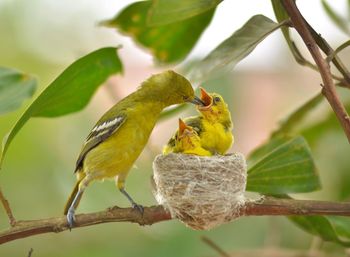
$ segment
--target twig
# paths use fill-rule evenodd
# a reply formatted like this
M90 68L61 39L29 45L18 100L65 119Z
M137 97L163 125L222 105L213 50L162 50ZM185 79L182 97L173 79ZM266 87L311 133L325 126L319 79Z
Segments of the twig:
M28 253L28 257L31 257L33 252L33 248L30 248L29 252Z
M285 199L272 198L268 197L257 201L248 201L241 210L241 216L283 215L281 216L296 215L327 215L350 216L350 203L340 203L320 201ZM111 222L126 222L137 223L141 225L149 225L171 219L171 215L161 206L153 206L151 207L145 207L143 216L140 216L139 212L132 208L125 208L113 207L101 212L97 212L93 213L76 215L76 221L74 229L87 226ZM17 221L15 226L4 231L0 232L0 244L27 237L45 233L53 232L57 233L62 231L69 230L65 216L36 220ZM231 218L237 218L235 216Z
M331 74L329 65L326 61L322 56L319 49L306 24L303 17L299 11L296 5L294 0L283 0L282 2L286 11L290 17L291 20L295 28L301 37L308 48L315 62L319 69L322 79L324 85L322 91L322 92L327 99L342 126L350 144L350 119L346 111L337 94L334 82L333 82Z
M330 53L331 54L327 56L326 60L327 62L331 62L335 57L340 52L349 46L350 46L350 40L347 41L342 44L335 50Z
M316 43L320 48L327 56L331 54L334 51L328 43L320 34L316 32L310 24L309 25L305 19L303 20ZM332 62L338 70L343 76L345 81L350 82L350 73L342 62L339 57L335 56L332 60Z
M220 256L225 257L229 257L231 256L227 253L220 247L214 242L209 238L205 236L202 236L201 238L203 242L204 242L209 246L220 254Z
M315 71L319 72L319 70L317 66L309 61L305 58L304 58L299 50L296 45L294 41L291 41L291 46L290 46L293 50L292 49L292 53L297 63L303 66L309 67L310 68ZM332 78L342 83L343 84L339 85L350 89L350 85L347 81L347 80L342 77L332 74L331 73ZM327 57L327 60L329 63L328 59ZM335 56L331 57L334 58L334 57Z
M9 219L9 222L12 227L15 226L16 222L16 221L13 214L8 201L4 196L1 190L1 187L0 189L0 199L6 212Z

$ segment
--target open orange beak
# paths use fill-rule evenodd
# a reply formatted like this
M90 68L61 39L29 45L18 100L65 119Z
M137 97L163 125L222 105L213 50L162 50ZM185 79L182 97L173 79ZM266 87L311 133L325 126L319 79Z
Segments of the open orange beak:
M181 135L186 134L186 131L189 132L193 131L192 130L192 128L186 125L184 121L181 119L179 119L179 136L183 136Z
M201 97L200 97L202 101L203 101L205 105L200 108L207 108L211 106L213 102L213 100L211 96L206 92L204 88L201 87L200 89L201 93Z

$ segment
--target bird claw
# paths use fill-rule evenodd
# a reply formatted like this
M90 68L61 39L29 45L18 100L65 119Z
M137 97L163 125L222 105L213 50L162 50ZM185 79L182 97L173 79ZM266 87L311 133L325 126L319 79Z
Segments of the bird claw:
M66 217L67 218L67 222L70 230L73 228L75 221L75 214L74 210L69 209Z
M137 210L138 210L141 215L143 215L144 211L144 207L141 205L134 203L133 202L132 207Z

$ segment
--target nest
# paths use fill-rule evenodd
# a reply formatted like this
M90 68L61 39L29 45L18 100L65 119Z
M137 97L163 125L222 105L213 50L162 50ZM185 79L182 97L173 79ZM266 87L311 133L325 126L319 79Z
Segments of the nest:
M244 207L245 199L244 194L246 185L247 171L245 157L239 153L223 156L219 155L210 157L204 157L192 155L180 154L172 154L166 155L158 155L153 162L154 180L156 188L154 194L159 204L162 204L171 214L173 218L177 218L190 227L197 230L207 230L241 216Z

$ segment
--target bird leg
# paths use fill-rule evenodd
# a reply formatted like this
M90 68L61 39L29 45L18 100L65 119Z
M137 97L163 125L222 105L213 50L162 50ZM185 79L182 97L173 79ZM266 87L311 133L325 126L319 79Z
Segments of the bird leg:
M144 209L142 205L137 204L127 192L126 193L125 186L125 180L126 174L122 174L124 173L120 174L115 178L116 184L117 187L120 191L129 201L132 205L133 208L138 210L139 211L141 215L143 215Z
M143 206L136 203L129 194L125 191L124 187L119 189L121 193L125 196L126 196L126 197L132 205L133 208L138 210L142 216L144 211L144 210Z
M70 229L70 231L73 226L75 222L75 210L77 203L79 200L83 192L80 188L75 196L73 201L68 210L67 215L67 221Z
M74 225L75 221L75 210L77 207L79 203L83 193L86 188L91 180L91 178L90 176L86 176L79 184L79 189L74 198L69 208L66 216L69 228L71 229Z

